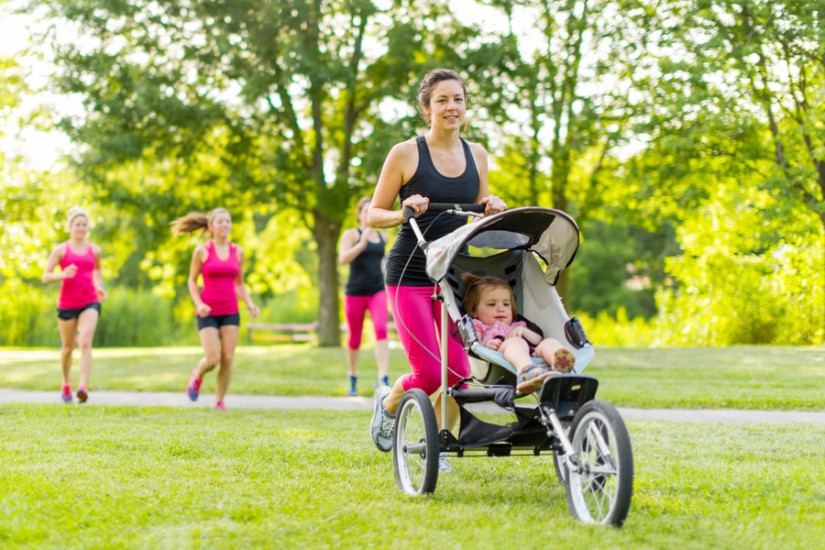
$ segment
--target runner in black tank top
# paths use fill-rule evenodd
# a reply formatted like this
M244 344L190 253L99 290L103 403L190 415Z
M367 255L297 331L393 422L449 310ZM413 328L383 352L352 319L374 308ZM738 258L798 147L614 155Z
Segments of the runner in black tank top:
M384 276L382 266L385 254L386 239L382 233L373 229L367 225L366 214L372 200L368 197L363 197L357 204L356 211L359 227L344 231L341 237L338 260L342 264L349 264L349 274L345 290L344 301L345 316L349 333L345 347L349 376L349 395L357 396L358 371L357 364L366 312L369 311L375 334L374 351L378 368L377 385L388 386L389 344L387 338L388 314L387 297L384 288Z
M345 294L351 296L371 296L384 289L384 280L383 271L381 266L385 253L386 244L382 235L378 232L378 242L367 241L366 247L350 263L350 270L345 289ZM361 228L357 229L358 241L362 238Z
M475 203L479 193L479 173L467 142L461 139L462 147L466 161L466 167L463 174L454 178L443 176L434 166L425 138L420 135L416 140L419 157L418 169L407 184L402 187L399 194L401 201L416 194L429 198L430 202L453 203ZM426 274L424 253L417 247L417 240L409 224L405 221L402 225L396 241L389 254L386 279L387 285L432 286L433 283ZM430 212L426 212L415 218L427 241L432 241L445 235L466 223L465 218Z

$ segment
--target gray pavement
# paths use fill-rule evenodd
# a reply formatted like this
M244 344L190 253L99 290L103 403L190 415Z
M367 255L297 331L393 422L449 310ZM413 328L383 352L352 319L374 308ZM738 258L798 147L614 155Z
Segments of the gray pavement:
M825 424L825 412L743 410L725 409L701 409L697 410L618 408L625 420L645 420L685 422L768 423L800 423ZM229 394L226 399L228 408L279 409L304 408L311 409L372 411L371 397L328 397L308 396L296 397L240 395ZM183 392L143 392L95 391L90 394L89 402L83 406L107 405L183 407L210 407L213 403L212 395L205 395L196 403L190 402ZM0 389L0 403L60 403L59 391L37 391ZM499 407L487 405L475 406L475 409L487 412L502 412Z

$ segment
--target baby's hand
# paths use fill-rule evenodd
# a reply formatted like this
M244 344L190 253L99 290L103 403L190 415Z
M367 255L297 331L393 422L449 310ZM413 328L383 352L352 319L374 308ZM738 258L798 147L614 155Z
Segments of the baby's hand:
M524 332L523 327L515 327L510 330L507 335L507 338L523 338L524 336Z
M486 347L490 349L495 350L497 351L501 345L502 341L501 340L497 338L493 338L482 344Z

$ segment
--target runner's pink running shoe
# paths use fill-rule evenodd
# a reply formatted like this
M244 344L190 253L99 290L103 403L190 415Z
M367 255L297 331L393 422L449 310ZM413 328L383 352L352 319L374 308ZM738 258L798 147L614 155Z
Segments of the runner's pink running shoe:
M199 391L202 381L197 375L198 370L197 366L192 372L189 383L186 390L187 395L191 401L196 402L199 396Z
M63 402L70 405L73 401L70 384L65 384L62 386L61 397Z
M225 411L226 409L226 407L223 401L219 401L214 405L214 409L221 411Z
M77 398L79 403L84 403L87 401L88 397L88 391L85 386L80 386L77 391Z

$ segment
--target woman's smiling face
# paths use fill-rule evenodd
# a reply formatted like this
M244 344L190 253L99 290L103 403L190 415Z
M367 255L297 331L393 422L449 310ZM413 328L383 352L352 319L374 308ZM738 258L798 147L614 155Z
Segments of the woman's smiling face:
M459 81L451 79L439 82L433 88L430 97L430 101L426 111L430 121L431 126L449 129L460 128L464 121L466 113L466 100L463 86Z
M224 238L228 238L232 227L232 223L230 215L226 212L218 212L209 224L209 230L216 236Z

